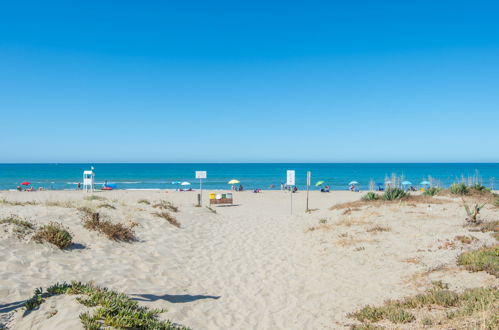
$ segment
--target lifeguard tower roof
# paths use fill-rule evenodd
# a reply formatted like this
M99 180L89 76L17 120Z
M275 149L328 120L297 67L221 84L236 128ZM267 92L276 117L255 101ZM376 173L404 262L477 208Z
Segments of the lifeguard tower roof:
M92 171L85 171L82 173L87 174L92 174Z

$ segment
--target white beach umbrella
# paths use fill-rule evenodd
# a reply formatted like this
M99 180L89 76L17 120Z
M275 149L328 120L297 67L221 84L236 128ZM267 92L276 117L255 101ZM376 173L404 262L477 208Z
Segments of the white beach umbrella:
M355 185L360 184L356 181L352 181L348 184L351 185Z
M191 184L192 183L188 182L185 181L181 183L182 186L186 186L191 185Z

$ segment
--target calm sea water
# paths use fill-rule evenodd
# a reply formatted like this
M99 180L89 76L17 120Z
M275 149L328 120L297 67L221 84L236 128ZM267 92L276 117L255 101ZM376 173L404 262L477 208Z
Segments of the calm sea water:
M430 176L439 181L442 186L447 186L463 178L472 177L479 173L484 185L496 189L499 184L499 163L454 163L450 164L430 163L426 164L416 163L363 164L355 163L301 163L293 164L289 163L213 164L135 164L0 164L0 189L15 189L22 181L30 181L35 188L40 187L47 189L74 189L77 183L82 181L82 173L93 165L95 169L97 188L106 181L117 184L119 189L173 189L177 187L172 181L187 181L192 183L192 188L197 189L200 182L193 177L196 170L207 170L208 177L202 185L207 189L229 189L228 181L234 178L240 180L245 189L269 189L271 185L275 185L274 189L279 189L286 179L286 170L296 170L296 182L299 189L304 189L306 184L306 171L312 171L312 184L322 179L334 189L348 189L348 183L354 180L359 182L362 190L368 188L370 179L376 182L383 182L385 178L395 173L416 185Z

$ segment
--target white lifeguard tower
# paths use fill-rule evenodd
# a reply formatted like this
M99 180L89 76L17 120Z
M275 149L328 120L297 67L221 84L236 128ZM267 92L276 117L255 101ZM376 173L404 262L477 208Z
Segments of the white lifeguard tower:
M88 170L83 172L83 190L86 192L93 192L94 190L94 177L93 166L92 169L88 171Z

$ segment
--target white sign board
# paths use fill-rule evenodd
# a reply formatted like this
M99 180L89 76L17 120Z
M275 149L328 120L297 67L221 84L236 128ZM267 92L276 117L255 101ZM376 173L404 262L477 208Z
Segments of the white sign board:
M207 177L207 172L205 171L196 171L195 174L196 179L206 179Z
M294 186L295 184L295 171L293 170L287 170L287 179L286 184L289 186Z

